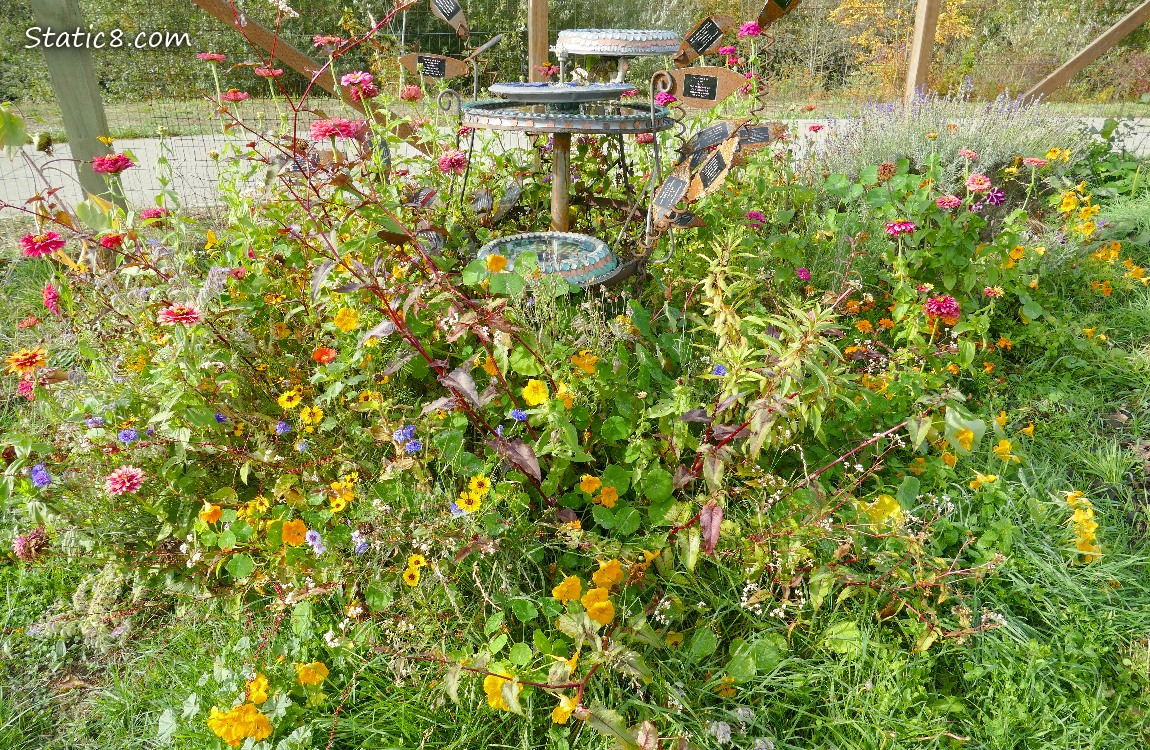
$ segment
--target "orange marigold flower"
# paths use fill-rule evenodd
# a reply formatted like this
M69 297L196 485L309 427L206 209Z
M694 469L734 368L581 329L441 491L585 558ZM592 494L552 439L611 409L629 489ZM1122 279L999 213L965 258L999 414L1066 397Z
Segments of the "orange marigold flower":
M6 359L8 366L6 371L10 374L19 374L22 378L31 376L36 370L47 366L47 350L43 347L38 347L34 349L22 349L9 355Z
M312 359L321 364L327 364L334 360L338 354L337 350L329 347L319 347L312 354Z
M596 502L608 508L613 508L617 502L618 498L618 491L615 487L607 486L602 489L600 495L596 498Z
M600 479L591 475L583 475L579 486L582 491L589 494L592 494L598 490L603 485Z
M295 519L283 523L282 534L282 539L285 544L291 546L298 546L304 543L308 528L302 519Z

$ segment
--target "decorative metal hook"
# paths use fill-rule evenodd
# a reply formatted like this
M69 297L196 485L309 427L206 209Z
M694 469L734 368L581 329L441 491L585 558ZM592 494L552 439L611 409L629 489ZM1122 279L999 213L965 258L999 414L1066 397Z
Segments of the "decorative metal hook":
M462 97L456 90L449 88L445 88L438 95L436 101L437 106L442 112L451 113L453 102L457 119L461 120L462 101Z

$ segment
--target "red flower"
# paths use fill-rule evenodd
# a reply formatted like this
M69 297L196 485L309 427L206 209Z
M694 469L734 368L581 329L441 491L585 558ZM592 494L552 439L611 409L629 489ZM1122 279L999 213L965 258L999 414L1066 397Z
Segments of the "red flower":
M351 121L341 118L326 119L314 121L310 126L310 133L313 140L322 141L331 138L351 140L358 137L366 127L366 121Z
M122 246L124 238L124 235L120 234L109 234L100 238L99 243L104 249L116 249Z
M186 325L193 325L200 322L203 319L201 313L193 307L182 305L172 305L160 311L157 318L157 322L163 326Z
M400 93L401 100L409 102L418 102L424 97L424 93L420 87L415 85L407 85Z
M282 76L285 70L276 68L256 67L254 70L255 75L266 78L276 78Z
M171 215L171 212L164 208L160 207L155 207L151 208L145 209L140 214L142 220L154 220L163 219Z
M61 313L58 305L59 293L50 282L42 289L42 300L44 307L54 314L59 316Z
M64 247L65 242L57 233L49 231L39 235L27 234L19 240L24 256L37 258L47 256Z
M337 350L329 347L320 347L315 350L312 355L312 359L321 364L326 364L336 359L338 354Z
M105 156L98 156L93 159L92 168L95 173L118 174L137 165L128 157L120 152Z
M222 94L221 97L224 101L233 102L238 102L250 98L250 94L236 89L232 88Z
M221 53L201 52L196 55L200 60L213 63L218 62L224 62L227 56Z
M813 124L808 127L809 131L813 133L817 133L823 130L826 126L819 124Z

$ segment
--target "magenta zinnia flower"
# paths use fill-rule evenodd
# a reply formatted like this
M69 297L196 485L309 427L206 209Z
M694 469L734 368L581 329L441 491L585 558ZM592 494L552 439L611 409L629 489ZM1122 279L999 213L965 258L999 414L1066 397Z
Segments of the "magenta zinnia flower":
M400 100L408 102L418 102L424 97L424 93L420 87L416 85L409 85L404 87L400 93Z
M19 240L24 257L36 258L48 256L64 247L65 241L55 232L49 231L39 235L27 234Z
M60 315L61 313L58 305L59 293L50 282L42 289L42 300L46 309L56 315Z
M232 88L222 94L221 97L224 101L233 102L239 102L251 98L249 93Z
M761 211L754 210L746 212L745 217L750 225L757 229L763 227L766 222L766 217Z
M344 44L344 40L338 36L320 35L315 35L313 38L313 44L316 48L331 47L338 48Z
M550 81L551 78L558 74L560 70L558 66L548 62L535 67L536 69L544 79L546 81Z
M757 22L751 21L742 24L739 28L737 34L738 38L752 37L756 37L762 34L762 30Z
M892 237L897 237L903 234L909 234L914 232L918 228L914 222L903 220L898 221L888 222L885 225L885 232Z
M128 157L121 153L117 153L109 155L94 157L92 164L93 171L97 173L118 174L137 165Z
M255 75L266 78L277 78L283 75L284 69L264 67L256 67L254 70Z
M226 59L226 55L221 53L205 52L201 52L196 55L200 60L213 63L220 62L224 62Z
M796 275L801 281L805 282L809 282L811 278L811 274L809 270L805 267L801 267L796 270Z
M20 379L16 393L30 401L35 401L35 380L28 378L30 379Z
M133 493L140 489L145 479L145 473L140 469L131 465L118 468L105 479L104 488L109 495L115 496L128 493Z
M117 233L102 236L99 241L99 243L104 249L116 249L122 246L124 238L124 235Z
M199 323L202 319L201 313L193 307L182 305L172 305L160 311L157 318L157 322L162 326L185 325L193 325Z
M654 102L660 106L666 106L677 101L677 98L673 95L666 91L660 91L655 96Z
M951 295L940 295L931 298L925 303L923 309L928 316L940 318L948 322L957 321L961 313L960 305Z
M13 553L15 557L26 562L34 560L49 544L48 536L45 528L41 526L26 534L18 535L13 541Z
M468 160L466 155L461 151L457 149L449 149L439 157L437 165L441 173L460 175L464 173L468 165Z
M640 133L635 135L635 139L636 143L643 144L650 144L654 142L655 138L654 133L651 133Z
M952 209L957 207L961 204L961 200L957 197L952 195L945 195L936 199L936 204L939 208L948 209Z
M171 212L162 207L151 207L143 210L140 215L142 220L151 220L164 219L171 215Z
M341 85L346 86L360 85L373 83L374 79L373 75L364 71L355 71L342 76L340 80Z
M342 118L331 118L314 122L309 126L312 140L321 141L331 138L349 140L357 138L366 126L366 121L352 121Z
M808 127L809 131L813 133L817 133L823 130L825 126L821 124L813 124Z
M737 48L733 46L723 46L718 49L717 54L725 56L737 55Z
M991 180L985 175L978 173L972 173L967 179L965 184L967 189L973 193L983 193L989 190L992 186Z

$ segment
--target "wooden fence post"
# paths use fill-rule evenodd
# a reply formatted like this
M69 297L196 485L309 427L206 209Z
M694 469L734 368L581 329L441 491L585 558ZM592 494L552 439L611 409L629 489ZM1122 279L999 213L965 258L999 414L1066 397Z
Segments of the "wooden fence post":
M1072 77L1150 19L1150 0L1147 0L1098 37L1080 52L1025 93L1023 98L1029 100L1039 96L1046 96L1069 81Z
M937 27L941 8L941 0L918 0L914 33L905 88L904 102L908 105L912 102L919 88L927 85L933 54Z
M538 68L548 60L549 52L549 22L548 18L549 0L528 0L527 4L528 22L527 20L529 80L535 82L544 80Z
M91 51L83 47L61 48L45 47L44 52L55 96L60 108L72 157L77 160L76 169L82 190L95 195L108 194L108 185L102 177L92 171L92 158L110 153L109 147L100 141L99 136L108 136L108 125ZM32 0L31 6L36 23L45 31L49 28L55 33L87 29L81 14L78 0ZM124 198L115 191L105 196L122 205Z

